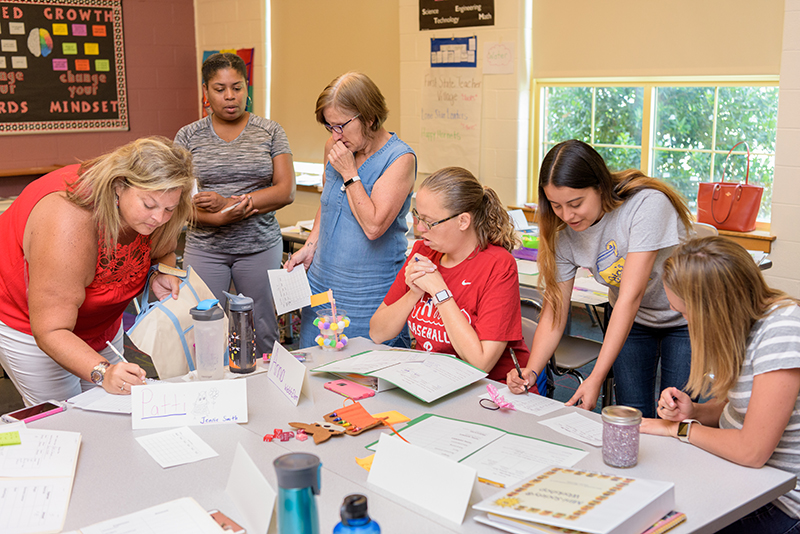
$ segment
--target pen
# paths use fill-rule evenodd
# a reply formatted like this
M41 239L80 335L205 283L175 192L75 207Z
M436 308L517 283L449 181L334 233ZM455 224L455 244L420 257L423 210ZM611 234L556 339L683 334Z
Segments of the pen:
M521 369L513 348L509 347L510 353L511 356L519 377L522 380L524 380L522 374ZM526 384L525 389L526 396L528 393L528 387Z
M122 361L126 363L129 363L122 353L119 352L110 341L106 341L106 343L117 356L119 356Z
M241 202L242 201L240 201L222 210L220 213L225 213L233 209L238 206Z

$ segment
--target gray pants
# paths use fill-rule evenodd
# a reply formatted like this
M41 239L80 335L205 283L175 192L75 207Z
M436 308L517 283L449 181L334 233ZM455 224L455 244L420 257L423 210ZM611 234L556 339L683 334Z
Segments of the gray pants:
M279 339L278 325L267 270L281 268L282 246L279 244L259 253L249 254L227 254L207 252L193 247L187 246L184 252L184 267L190 265L203 280L219 301L225 310L227 299L222 291L229 291L232 280L237 292L254 299L254 319L255 323L257 358L260 358L262 354L272 352L275 340Z

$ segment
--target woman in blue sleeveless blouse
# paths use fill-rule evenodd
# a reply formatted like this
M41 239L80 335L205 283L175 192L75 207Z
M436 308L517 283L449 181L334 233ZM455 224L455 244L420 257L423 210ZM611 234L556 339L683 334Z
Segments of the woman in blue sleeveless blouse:
M407 246L405 217L408 212L416 173L416 156L411 148L382 126L388 115L384 97L371 79L364 74L352 72L335 78L318 97L316 108L317 121L332 133L324 148L326 166L323 178L324 188L312 231L303 247L286 262L285 268L290 271L299 264L307 268L312 294L332 289L337 307L346 311L351 321L345 333L348 337L369 336L369 320L380 304L405 260ZM312 346L319 331L312 323L317 314L313 308L304 308L302 318L300 347ZM388 344L397 346L408 346L408 334L406 330Z

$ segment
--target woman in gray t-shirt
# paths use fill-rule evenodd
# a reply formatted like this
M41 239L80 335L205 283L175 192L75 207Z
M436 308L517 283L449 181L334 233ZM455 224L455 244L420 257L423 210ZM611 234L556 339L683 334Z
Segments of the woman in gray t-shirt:
M559 342L566 323L574 277L579 267L589 269L597 281L609 288L609 302L612 309L602 347L595 368L567 404L593 409L606 376L613 364L617 403L638 408L647 417L654 417L656 393L669 386L683 387L688 378L691 353L685 319L669 307L660 278L663 262L686 235L691 225L690 213L683 199L665 182L644 176L638 169L611 173L600 155L590 146L576 139L555 145L543 160L539 180L539 281L544 280L545 301L531 349L531 356L522 381L514 372L508 375L509 388L516 393L522 392L531 370L541 373ZM661 367L661 385L655 384L659 363Z
M722 236L693 240L679 247L664 264L664 282L669 301L688 321L693 356L690 379L684 392L672 387L663 391L658 403L658 414L662 419L644 419L640 429L646 433L674 437L741 465L757 468L766 465L800 475L800 310L795 299L768 286L754 261L743 247ZM800 491L796 488L718 532L726 534L772 533L779 534L800 532ZM693 403L689 395L711 397L706 403Z

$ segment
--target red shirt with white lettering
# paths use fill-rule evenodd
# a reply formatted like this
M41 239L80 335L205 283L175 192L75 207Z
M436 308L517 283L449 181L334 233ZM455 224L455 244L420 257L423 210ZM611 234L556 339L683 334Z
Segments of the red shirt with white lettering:
M527 365L529 352L522 335L519 285L516 263L512 255L502 247L490 245L483 251L477 251L459 264L451 268L440 266L442 253L432 250L421 239L414 244L409 260L417 253L427 257L436 265L455 301L481 340L508 341L505 351L489 374L489 378L504 382L507 374L514 367L509 348L513 348L521 366ZM409 328L417 341L417 349L456 355L438 311L431 298L427 293L417 302L408 319ZM392 305L410 290L405 282L405 264L399 272L384 300L385 305Z

